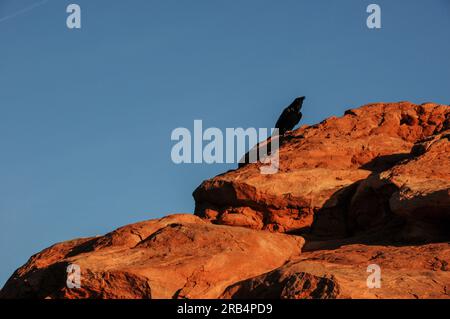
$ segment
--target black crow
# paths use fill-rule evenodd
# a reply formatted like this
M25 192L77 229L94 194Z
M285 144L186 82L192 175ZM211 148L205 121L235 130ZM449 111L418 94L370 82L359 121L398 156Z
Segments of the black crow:
M279 129L279 134L284 135L288 131L292 130L300 121L302 117L302 113L300 112L303 102L305 98L304 96L297 98L283 111L274 127Z

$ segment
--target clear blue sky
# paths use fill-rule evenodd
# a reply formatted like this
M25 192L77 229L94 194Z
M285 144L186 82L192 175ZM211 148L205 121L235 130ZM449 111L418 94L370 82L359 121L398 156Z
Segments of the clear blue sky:
M175 127L192 127L194 119L202 119L205 126L228 127L272 127L282 108L298 95L307 95L304 110L304 123L313 124L333 115L342 115L345 109L376 101L450 102L450 0L322 0L247 0L241 1L207 0L178 1L60 0L0 0L0 286L29 256L54 243L72 238L102 234L125 224L178 212L192 212L194 205L191 193L201 181L233 167L233 165L174 165L170 158L171 143L170 134ZM382 30L373 31L366 28L366 5L377 2L382 8ZM82 30L67 30L65 8L72 1L82 7Z

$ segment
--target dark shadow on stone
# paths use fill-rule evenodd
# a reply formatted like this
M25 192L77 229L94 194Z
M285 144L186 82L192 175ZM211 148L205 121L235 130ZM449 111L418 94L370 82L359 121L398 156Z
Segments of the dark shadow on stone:
M379 156L376 157L367 163L361 166L360 165L360 169L371 170L369 171L377 172L381 172L391 168L403 161L412 158L412 155L409 153L397 153L399 154L394 154Z
M6 283L0 293L0 299L14 299L18 298L23 299L42 299L50 297L55 298L61 297L60 293L66 285L67 273L66 271L68 264L67 262L58 262L45 268L35 269L30 271L23 277L18 275L16 271Z
M263 275L239 282L227 288L231 295L231 299L334 299L340 294L340 287L336 280L332 275L330 278L317 276L304 272L300 272L294 273L285 278L281 278L281 274L277 269Z
M376 192L368 188L367 200L363 195L362 201L364 205L353 207L356 199L354 197L359 186L362 181L358 181L334 193L324 205L314 215L314 219L311 226L294 233L304 237L306 242L303 251L325 250L336 249L345 245L356 244L401 246L430 244L428 243L448 242L450 238L450 225L443 223L436 225L427 224L428 229L421 237L410 237L409 230L411 226L418 225L416 221L411 221L395 214L390 210L389 200L394 192L399 191L395 185L387 185Z
M81 244L74 247L70 252L66 254L64 258L68 258L71 257L84 253L91 252L95 250L95 246L97 243L100 237L98 238L94 238L87 241Z
M281 146L281 143L284 137L280 135L276 135L269 137L265 140L258 143L253 147L240 159L238 165L238 169L250 164L256 163L261 161L260 152L262 152L263 157L269 156L273 153L272 146L272 141L278 140L279 146Z

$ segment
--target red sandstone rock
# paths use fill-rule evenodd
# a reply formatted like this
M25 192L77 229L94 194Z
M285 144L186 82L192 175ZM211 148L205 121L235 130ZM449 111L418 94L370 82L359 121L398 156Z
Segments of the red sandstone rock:
M334 298L406 298L410 299L423 298L450 298L450 245L446 243L420 246L391 247L385 246L348 245L334 250L320 250L303 253L300 257L277 269L267 273L232 285L225 290L221 298L287 298L291 299ZM367 284L368 273L367 268L371 263L379 266L381 270L381 288L369 288Z
M418 105L403 102L374 104L347 111L342 118L332 117L317 125L303 127L285 136L280 151L280 173L272 175L261 175L257 164L250 164L206 181L194 191L197 215L175 215L125 226L103 236L73 240L57 244L35 255L14 273L0 292L0 298L303 298L450 298L450 194L450 159L449 154L450 106L431 104ZM66 288L66 266L77 263L81 268L81 289ZM370 263L381 267L382 285L380 289L368 289L366 282ZM293 232L295 236L272 232Z
M374 174L382 172L411 157L410 151L416 142L437 135L450 127L450 106L431 104L416 105L407 102L374 104L347 111L345 116L340 118L332 117L317 125L302 127L286 136L280 148L280 172L273 175L261 175L256 164L250 164L203 182L193 193L196 204L196 214L215 223L284 232L298 232L313 227L315 235L338 236L347 236L354 231L355 221L349 221L347 215L354 193L358 189L358 197L353 200L353 214L356 214L363 229L374 221L383 221L386 213L383 206L398 186L395 182L392 189L380 190L380 193L372 193L370 189L357 187ZM440 146L442 156L434 163L430 163L430 171L424 172L421 176L432 178L433 174L448 175L450 160L444 146ZM440 211L449 209L448 195L445 191L445 185L441 185L444 189L440 195L442 205L433 206ZM405 209L411 204L405 204L409 195L405 195L399 209ZM393 198L391 204L395 206L397 202Z
M349 223L353 229L362 230L382 224L385 219L395 214L404 218L408 224L402 235L409 238L425 239L431 236L438 236L445 237L448 233L450 222L450 131L445 131L419 142L414 146L408 159L401 162L386 171L374 174L360 184L351 201L349 208Z
M128 225L104 236L70 241L57 244L32 257L25 265L18 269L8 281L0 294L0 298L217 298L227 286L237 281L246 279L280 266L292 258L299 255L304 241L301 237L254 231L243 228L208 224L193 215L174 215L159 219ZM66 267L70 264L79 265L81 270L81 288L69 289L66 285Z

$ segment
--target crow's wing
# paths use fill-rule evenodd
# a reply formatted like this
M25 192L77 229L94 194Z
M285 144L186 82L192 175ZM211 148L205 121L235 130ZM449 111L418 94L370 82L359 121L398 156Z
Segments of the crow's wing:
M290 113L289 108L286 108L282 113L277 121L275 125L275 128L280 128L284 127L289 120L290 116Z

